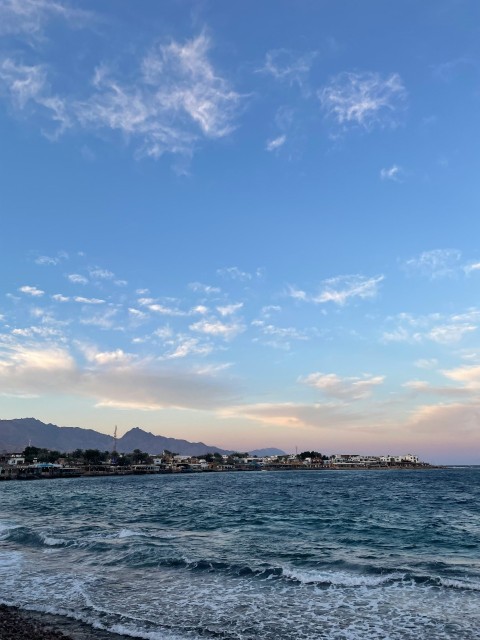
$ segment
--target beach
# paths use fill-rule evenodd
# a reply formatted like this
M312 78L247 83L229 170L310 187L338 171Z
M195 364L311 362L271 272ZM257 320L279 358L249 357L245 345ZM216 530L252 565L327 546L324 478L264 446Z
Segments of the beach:
M0 640L123 640L123 637L103 630L95 629L86 624L67 617L25 610L0 604Z

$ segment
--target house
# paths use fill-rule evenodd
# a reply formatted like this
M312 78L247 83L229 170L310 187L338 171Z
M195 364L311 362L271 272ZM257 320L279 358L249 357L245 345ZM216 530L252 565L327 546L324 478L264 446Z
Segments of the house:
M11 453L7 459L7 464L12 466L25 465L25 458L23 454L17 453Z

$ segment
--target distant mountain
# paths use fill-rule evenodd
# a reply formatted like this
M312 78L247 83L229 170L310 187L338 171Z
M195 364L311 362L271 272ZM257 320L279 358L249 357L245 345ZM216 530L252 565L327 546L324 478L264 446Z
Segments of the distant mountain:
M227 454L231 452L214 446L207 445L201 442L194 443L184 440L159 436L146 432L139 428L133 428L118 440L117 447L118 451L124 453L131 452L136 448L140 449L149 453L160 453L166 450L182 455L202 455L209 452L214 453ZM110 437L110 448L112 440Z
M72 451L78 448L85 449L99 449L103 451L110 449L112 445L112 438L93 430L73 427L59 427L51 423L47 424L33 418L22 418L24 419L0 420L0 450L15 451L22 451L30 442L32 446L62 451Z
M22 418L24 419L0 420L0 451L22 451L30 442L32 446L67 452L77 449L98 449L102 451L111 450L113 445L113 437L92 430L75 427L60 427L50 423L46 424L34 418ZM185 440L158 436L138 428L133 428L117 441L117 450L122 453L127 453L137 449L153 454L158 454L166 450L182 455L202 455L209 452L213 453L228 454L233 452L199 442L193 443ZM283 454L284 452L277 449L260 449L250 453L259 456L266 455Z
M261 449L253 450L249 452L251 456L256 456L260 457L269 456L275 456L273 455L281 456L286 455L286 452L280 449L276 448L263 448Z

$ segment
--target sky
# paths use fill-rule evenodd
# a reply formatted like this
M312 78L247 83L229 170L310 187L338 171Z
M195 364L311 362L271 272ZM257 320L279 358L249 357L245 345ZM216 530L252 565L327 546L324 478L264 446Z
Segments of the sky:
M244 450L275 445L287 451L314 449L327 453L414 454L436 463L480 463L480 247L479 243L480 5L476 0L277 0L230 2L207 0L0 0L0 418L34 417L54 424L93 428L105 433L139 427L154 433Z

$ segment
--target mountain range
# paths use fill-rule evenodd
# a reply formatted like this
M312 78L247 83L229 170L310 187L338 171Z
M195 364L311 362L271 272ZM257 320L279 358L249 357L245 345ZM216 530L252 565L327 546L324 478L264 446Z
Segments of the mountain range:
M93 430L76 427L60 427L50 423L46 424L34 418L22 418L9 420L0 420L0 451L14 452L21 451L30 444L37 447L64 452L72 451L76 449L98 449L102 451L111 451L113 447L113 437ZM213 453L228 454L233 452L199 442L190 442L186 440L159 436L135 427L130 430L117 440L117 451L121 453L128 453L138 449L153 454L161 454L165 449L181 455L203 455L207 453ZM251 455L263 456L268 455L285 455L284 451L274 448L266 448L250 451Z

